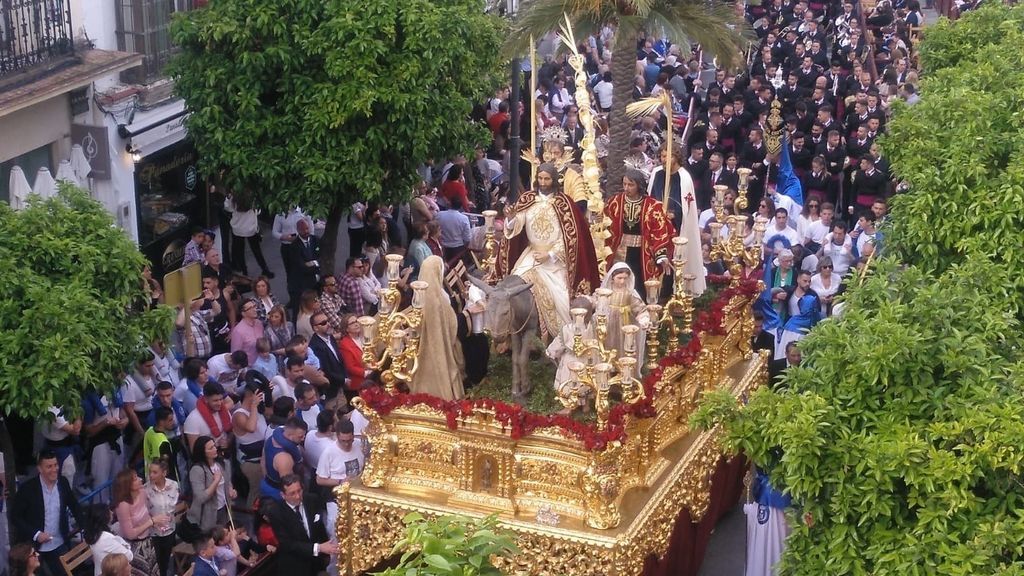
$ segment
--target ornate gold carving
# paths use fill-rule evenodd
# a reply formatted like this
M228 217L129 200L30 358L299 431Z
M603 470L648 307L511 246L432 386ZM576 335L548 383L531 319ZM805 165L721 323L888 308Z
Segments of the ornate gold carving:
M491 410L480 409L458 420L453 430L442 413L425 406L401 407L382 417L359 399L353 401L368 419L372 452L359 484L335 490L339 506L338 537L344 551L338 563L343 574L365 571L387 557L403 533L402 516L414 510L426 516L455 513L478 517L497 511L502 524L516 534L522 555L504 563L507 573L536 575L641 574L646 556L664 554L679 511L686 509L695 521L706 513L710 499L710 479L722 455L718 430L692 432L686 424L703 389L728 389L738 400L767 379L767 354L744 351L752 325L749 299L739 297L724 308L726 335L701 335L703 348L694 365L664 368L655 387L654 418L627 417L624 421L626 440L592 452L557 428L538 429L516 439ZM544 518L557 517L553 524L538 521L538 511Z

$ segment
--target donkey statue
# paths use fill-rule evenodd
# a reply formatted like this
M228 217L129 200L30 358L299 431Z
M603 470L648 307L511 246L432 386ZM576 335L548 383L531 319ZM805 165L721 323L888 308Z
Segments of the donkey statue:
M518 276L508 275L492 287L482 280L467 273L468 280L483 291L487 297L487 303L484 314L485 324L495 344L501 345L510 340L512 359L512 399L518 403L524 403L531 392L532 384L527 377L530 353L530 340L539 330L539 316L530 284Z

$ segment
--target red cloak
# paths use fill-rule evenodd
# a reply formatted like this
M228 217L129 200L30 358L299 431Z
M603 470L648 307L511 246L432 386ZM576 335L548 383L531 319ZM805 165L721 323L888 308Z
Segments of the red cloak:
M600 285L596 255L589 226L576 204L564 193L558 192L551 195L550 200L555 210L560 226L562 238L566 249L566 259L567 285L570 290L570 299L580 294L589 295ZM528 245L528 240L524 230L517 235L501 243L497 260L497 268L500 277L504 277L515 264ZM529 191L522 194L511 208L515 215L533 206L537 199L537 192Z

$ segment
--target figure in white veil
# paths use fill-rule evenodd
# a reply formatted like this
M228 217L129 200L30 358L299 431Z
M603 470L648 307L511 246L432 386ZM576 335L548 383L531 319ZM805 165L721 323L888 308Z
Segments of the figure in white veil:
M613 265L602 282L602 287L612 290L607 310L596 309L595 313L608 315L606 348L616 350L616 359L625 356L626 345L625 340L626 336L622 328L630 324L638 326L640 330L633 335L635 356L639 361L643 361L646 331L650 324L650 317L643 299L636 290L634 276L630 267L624 261Z

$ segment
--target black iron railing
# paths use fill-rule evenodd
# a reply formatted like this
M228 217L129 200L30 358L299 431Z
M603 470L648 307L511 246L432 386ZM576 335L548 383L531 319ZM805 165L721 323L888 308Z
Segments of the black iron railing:
M74 52L73 34L70 5L70 0L0 0L0 77L13 72L31 67Z

